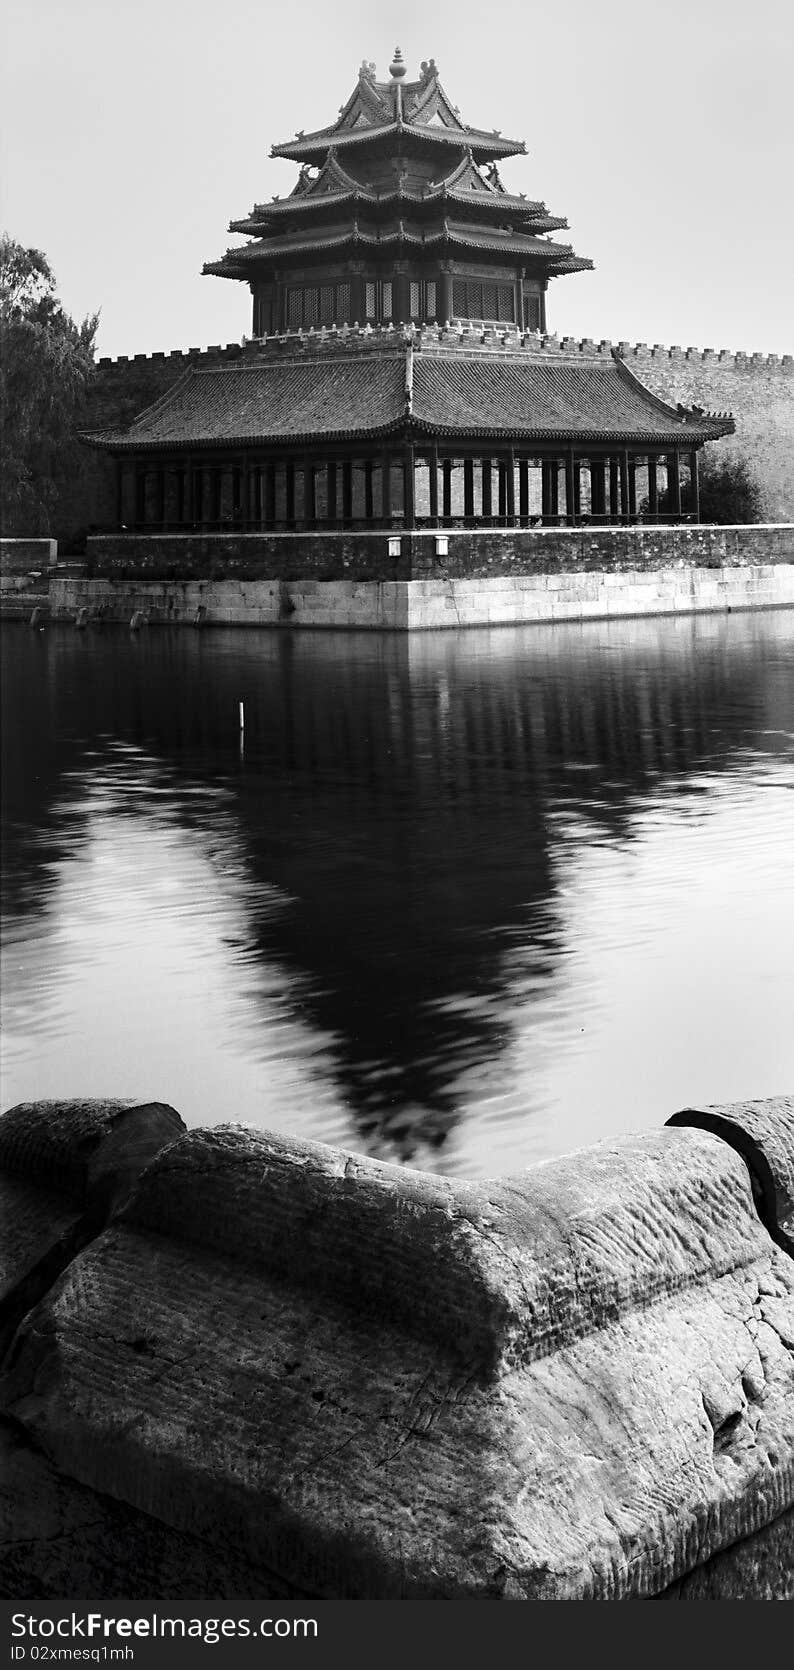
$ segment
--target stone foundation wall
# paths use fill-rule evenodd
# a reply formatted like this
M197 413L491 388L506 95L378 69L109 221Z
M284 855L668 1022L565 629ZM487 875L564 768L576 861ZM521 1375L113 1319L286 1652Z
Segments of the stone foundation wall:
M593 527L528 529L494 527L443 530L441 552L437 530L399 535L398 555L389 554L393 539L386 531L325 533L109 534L94 537L88 542L87 560L91 577L116 580L317 580L484 579L568 572L627 572L634 569L663 570L681 566L738 567L794 562L794 525Z
M11 1594L190 1596L441 1599L790 1599L794 1447L794 1099L679 1112L661 1132L617 1138L503 1179L461 1183L235 1125L188 1131L164 1104L32 1103L0 1118L0 1537Z
M773 607L794 606L794 527L735 527L450 531L445 554L438 554L435 533L402 535L399 558L390 557L386 533L318 535L101 536L89 542L92 576L56 575L50 583L50 606L55 619L99 618L128 622L136 613L149 624L206 624L333 626L399 630Z
M301 580L293 582L263 581L154 582L71 579L54 581L50 588L50 612L55 620L97 619L128 624L135 616L139 625L217 625L409 630L532 623L767 608L794 607L794 563L747 567L549 574L531 577L367 582Z

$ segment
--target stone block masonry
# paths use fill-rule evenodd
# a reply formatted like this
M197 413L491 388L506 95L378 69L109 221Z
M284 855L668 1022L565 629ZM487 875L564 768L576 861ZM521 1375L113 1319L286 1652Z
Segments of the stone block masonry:
M794 1169L794 1098L679 1113L672 1127L641 1137L625 1136L501 1179L465 1184L234 1125L180 1133L170 1109L158 1151L85 1245L63 1255L40 1293L19 1295L20 1323L0 1365L1 1535L18 1594L133 1594L148 1573L147 1595L228 1595L232 1550L244 1594L257 1597L495 1599L791 1598L794 1471L794 1263L786 1246ZM39 1209L31 1239L24 1214L5 1255L9 1289L40 1255L59 1104L27 1104L0 1119L0 1157L10 1187ZM90 1105L65 1105L60 1158L71 1189L85 1172L69 1148L91 1126ZM71 1539L81 1582L64 1583Z
M389 537L382 533L359 534L102 536L88 542L93 577L56 577L50 584L50 608L54 618L129 622L136 613L149 624L253 625L411 630L794 606L794 527L683 527L612 529L495 529L450 531L445 556L437 557L434 533L402 535L398 557L389 556Z

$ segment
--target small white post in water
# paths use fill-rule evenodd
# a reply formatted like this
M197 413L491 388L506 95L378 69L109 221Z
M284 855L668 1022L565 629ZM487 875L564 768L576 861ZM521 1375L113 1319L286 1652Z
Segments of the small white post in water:
M241 732L244 732L245 725L244 704L242 700L239 701L239 727Z

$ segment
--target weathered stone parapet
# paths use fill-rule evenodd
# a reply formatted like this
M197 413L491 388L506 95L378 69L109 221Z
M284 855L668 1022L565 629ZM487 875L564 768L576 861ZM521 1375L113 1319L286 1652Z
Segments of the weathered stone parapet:
M794 1255L794 1143L792 1139L792 1104L789 1098L780 1097L697 1109L688 1109L675 1113L667 1123L671 1126L690 1126L713 1132L735 1147L744 1157L750 1171L754 1195L760 1216L774 1239L790 1253Z
M179 1114L164 1104L115 1100L71 1101L20 1104L0 1118L0 1355L19 1321L87 1242L98 1233L153 1155L185 1130Z
M661 1594L737 1545L781 1523L794 1502L794 1263L758 1217L746 1161L720 1134L683 1127L609 1142L494 1182L458 1183L236 1126L186 1133L154 1158L116 1218L75 1260L20 1326L0 1381L1 1406L61 1476L201 1543L210 1565L233 1549L247 1570L317 1597L632 1598ZM752 1104L753 1142L772 1130L783 1176L794 1161L794 1101L777 1101L771 1111ZM745 1130L741 1108L720 1110L729 1125ZM764 1549L748 1552L746 1569L757 1572Z
M57 541L48 537L38 538L0 538L0 578L11 576L29 575L31 570L41 571L46 570L55 564L57 559Z

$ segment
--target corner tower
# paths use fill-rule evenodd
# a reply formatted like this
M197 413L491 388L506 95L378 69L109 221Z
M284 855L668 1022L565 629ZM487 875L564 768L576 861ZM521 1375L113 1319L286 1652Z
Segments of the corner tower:
M512 325L519 330L546 330L546 292L550 278L592 268L592 261L576 257L570 245L554 243L547 234L567 228L567 220L550 215L544 203L506 192L497 169L501 159L527 153L524 142L465 124L442 87L434 60L422 64L418 81L407 81L401 51L396 49L387 82L377 82L374 64L363 62L356 86L333 125L274 146L270 155L296 161L301 168L290 196L255 206L247 219L230 222L230 231L249 235L250 241L203 267L204 273L249 283L253 299L254 337L337 324L442 323L455 319Z

